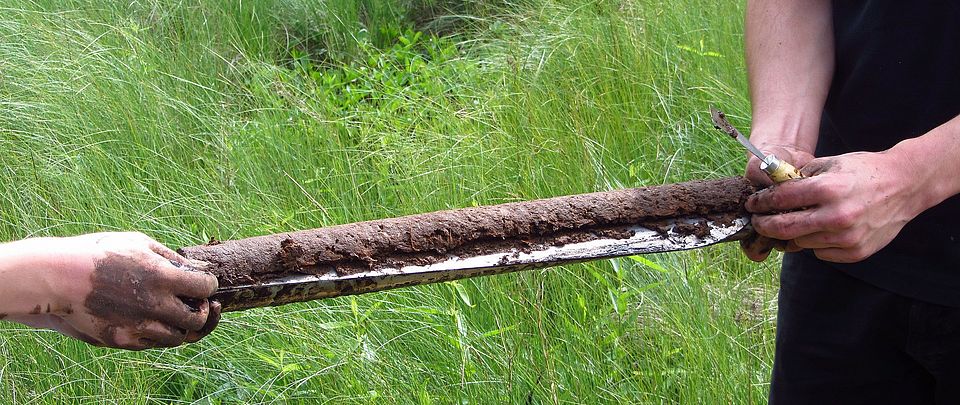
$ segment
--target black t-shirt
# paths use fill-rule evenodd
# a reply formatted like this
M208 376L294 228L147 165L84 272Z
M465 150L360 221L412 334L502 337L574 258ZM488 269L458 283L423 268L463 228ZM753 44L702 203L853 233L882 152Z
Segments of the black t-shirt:
M960 5L953 1L927 1L909 2L893 0L866 1L834 0L835 71L823 116L816 156L828 156L857 151L883 151L905 139L920 136L960 114ZM854 276L884 289L922 300L952 306L960 306L960 196L954 196L910 221L891 244L863 262L836 266ZM960 173L942 173L943 177L955 179ZM959 151L952 159L960 159Z

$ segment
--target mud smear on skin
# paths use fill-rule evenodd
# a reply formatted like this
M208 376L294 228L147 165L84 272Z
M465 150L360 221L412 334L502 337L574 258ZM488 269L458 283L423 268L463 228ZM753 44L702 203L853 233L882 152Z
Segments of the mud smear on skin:
M687 216L729 214L721 217L731 221L744 211L744 203L754 189L745 178L737 177L716 180L688 182L654 187L585 194L481 207L442 211L222 242L214 240L206 245L180 248L179 254L213 264L207 269L218 277L221 287L260 283L279 277L297 274L323 274L332 269L342 275L383 268L430 264L446 260L449 256L499 252L514 248L525 252L535 245L561 245L606 237L627 238L634 234L627 227L640 224L662 233L667 231L666 220ZM684 234L703 236L709 234L709 226L705 222L678 226L672 231Z
M96 263L95 270L91 276L92 290L85 300L84 305L90 314L101 319L100 331L95 338L110 346L117 346L115 339L116 331L125 328L138 328L140 321L146 319L157 319L160 306L158 292L167 291L174 291L176 287L173 281L162 278L159 273L143 266L143 261L136 258L111 253Z

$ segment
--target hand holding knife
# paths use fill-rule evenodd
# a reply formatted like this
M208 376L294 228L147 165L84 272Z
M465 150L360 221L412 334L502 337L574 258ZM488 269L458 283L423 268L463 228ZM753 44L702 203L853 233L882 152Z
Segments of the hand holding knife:
M766 173L775 183L780 183L792 179L798 179L803 177L799 170L791 164L785 161L779 159L773 154L766 155L752 144L746 137L730 124L723 113L715 108L710 107L711 115L714 126L735 139L762 162L760 164L760 169Z
M765 154L749 141L746 137L730 124L722 112L711 106L710 110L713 123L715 127L735 139L761 161L759 167L773 182L778 184L793 179L804 178L797 168L788 162L778 159L774 154ZM784 250L788 246L786 241L769 238L755 233L745 239L740 241L741 247L753 261L763 261L768 254L756 252L768 252L772 249ZM761 255L757 257L751 256L749 252Z

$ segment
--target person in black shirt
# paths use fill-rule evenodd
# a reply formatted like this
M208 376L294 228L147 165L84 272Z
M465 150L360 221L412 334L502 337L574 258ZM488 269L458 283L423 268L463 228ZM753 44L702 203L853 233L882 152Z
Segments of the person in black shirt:
M953 2L903 2L892 0L813 0L809 1L757 0L747 5L745 44L752 107L752 140L759 148L795 164L806 177L763 189L746 202L756 231L767 238L787 241L781 275L775 357L770 396L771 403L960 403L960 196L960 6ZM743 246L751 260L765 260L771 244L761 242ZM759 185L771 185L753 157L748 164L746 176Z

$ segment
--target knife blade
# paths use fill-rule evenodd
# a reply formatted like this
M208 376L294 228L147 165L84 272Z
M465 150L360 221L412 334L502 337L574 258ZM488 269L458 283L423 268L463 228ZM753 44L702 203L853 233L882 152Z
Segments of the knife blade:
M778 158L772 154L765 154L754 145L739 131L729 123L724 113L712 106L710 107L711 117L715 127L735 139L751 153L760 160L760 169L766 173L774 182L779 183L792 179L798 179L803 177L799 170L791 164Z

